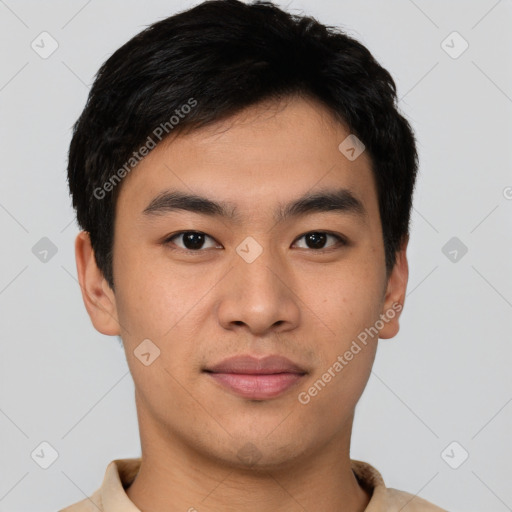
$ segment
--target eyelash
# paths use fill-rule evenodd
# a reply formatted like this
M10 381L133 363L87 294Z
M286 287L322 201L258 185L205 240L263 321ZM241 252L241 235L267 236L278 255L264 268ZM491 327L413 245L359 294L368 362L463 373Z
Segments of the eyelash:
M349 245L349 243L346 238L338 234L328 231L309 231L304 233L295 239L294 244L299 240L310 234L322 234L336 238L338 242L334 245L326 248L317 249L305 248L300 248L318 253L330 251ZM179 247L171 247L172 240L182 235L191 233L204 235L217 243L214 238L204 232L191 230L189 231L181 231L173 234L165 238L162 243L167 246L172 250L180 251L189 254L197 254L203 252L208 249L186 249Z

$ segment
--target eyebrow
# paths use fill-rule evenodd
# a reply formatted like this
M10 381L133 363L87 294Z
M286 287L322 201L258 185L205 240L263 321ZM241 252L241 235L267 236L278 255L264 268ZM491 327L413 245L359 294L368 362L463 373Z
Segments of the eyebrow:
M362 202L347 189L342 188L334 190L325 190L313 193L307 193L301 197L284 205L279 205L274 213L275 222L280 222L289 218L320 212L339 212L345 214L353 215L363 218L367 217L367 212ZM206 197L194 194L186 193L176 190L165 190L152 199L143 211L145 216L160 215L181 210L211 216L219 216L234 221L240 221L240 216L234 204L222 201L215 201Z

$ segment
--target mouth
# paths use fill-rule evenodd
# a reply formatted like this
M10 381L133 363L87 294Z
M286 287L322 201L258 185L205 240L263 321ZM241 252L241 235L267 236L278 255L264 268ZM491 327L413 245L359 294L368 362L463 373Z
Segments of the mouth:
M298 384L308 372L303 368L284 357L275 355L262 358L258 358L246 355L229 358L203 370L212 379L223 388L243 398L255 400L264 400L277 397Z

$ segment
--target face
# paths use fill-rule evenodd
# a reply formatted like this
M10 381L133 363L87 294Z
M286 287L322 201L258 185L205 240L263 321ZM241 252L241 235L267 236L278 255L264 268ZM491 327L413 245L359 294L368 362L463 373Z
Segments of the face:
M407 277L405 246L388 280L387 276L377 194L367 152L352 161L338 147L350 133L316 102L290 97L286 102L255 106L223 123L176 137L156 147L123 181L116 208L113 266L115 293L106 286L83 245L77 240L77 258L81 283L89 292L86 303L95 327L105 334L121 334L134 383L142 438L145 428L200 455L233 464L283 465L320 449L329 442L348 442L355 406L369 378L378 339L396 335L400 306L403 302ZM219 364L234 356L251 356L253 373L242 360L220 368ZM268 356L281 356L289 360L267 359L267 367L257 361Z

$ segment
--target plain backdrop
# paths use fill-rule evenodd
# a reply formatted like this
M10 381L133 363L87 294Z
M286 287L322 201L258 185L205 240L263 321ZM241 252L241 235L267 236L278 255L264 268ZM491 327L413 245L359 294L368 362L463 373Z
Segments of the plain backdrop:
M421 163L414 203L409 251L410 281L399 335L391 340L381 340L370 381L356 410L351 457L372 463L382 474L388 486L407 490L454 512L504 512L512 509L512 381L511 377L512 259L512 4L511 0L451 1L292 0L278 4L296 13L307 12L327 24L339 26L366 45L397 82L401 109L416 131ZM0 359L0 512L51 512L82 499L100 486L106 466L112 459L140 456L133 384L119 340L96 333L87 316L76 279L73 243L78 231L66 186L66 161L72 125L82 111L95 73L113 51L149 24L199 3L186 0L121 1L117 0L41 1L1 0L0 5L0 227L1 231L0 278L1 348ZM45 470L35 455L42 450L58 458ZM44 36L46 52L59 45L46 59L32 46Z

